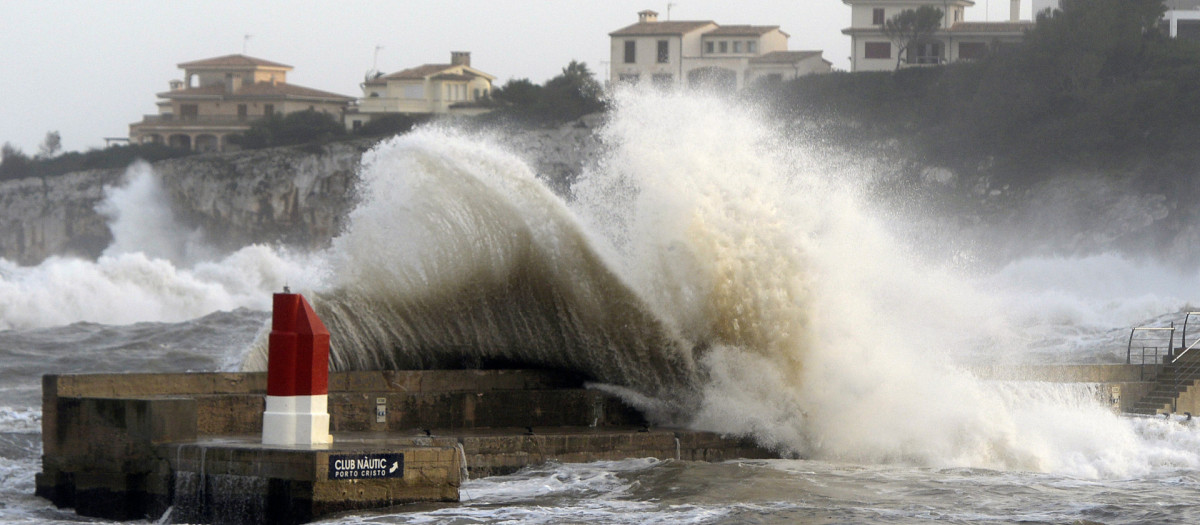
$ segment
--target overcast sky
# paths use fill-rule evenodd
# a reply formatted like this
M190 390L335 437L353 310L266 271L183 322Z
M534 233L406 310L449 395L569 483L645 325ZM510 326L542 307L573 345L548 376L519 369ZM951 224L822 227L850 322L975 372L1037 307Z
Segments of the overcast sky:
M572 59L585 62L600 76L606 72L610 32L635 22L638 10L654 9L667 19L668 2L640 0L288 0L0 0L0 142L9 142L33 155L48 131L60 131L65 151L102 147L105 137L127 137L129 124L156 112L156 93L168 90L168 80L183 77L177 63L247 51L248 55L291 65L288 82L350 96L361 96L359 84L372 65L379 45L377 69L389 73L426 63L447 63L452 49L472 52L472 66L498 77L498 84L517 77L544 83ZM672 0L669 17L674 20L712 20L720 24L778 25L789 34L792 50L820 50L839 69L849 69L849 38L839 31L849 25L850 9L840 0ZM1008 0L979 0L967 12L967 20L1006 20ZM1030 0L1022 0L1022 18L1029 18Z

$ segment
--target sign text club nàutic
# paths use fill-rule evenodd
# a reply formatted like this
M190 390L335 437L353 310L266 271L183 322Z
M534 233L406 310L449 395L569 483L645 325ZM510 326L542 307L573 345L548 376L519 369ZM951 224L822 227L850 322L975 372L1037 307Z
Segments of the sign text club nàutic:
M329 455L328 479L364 479L397 478L403 477L404 463L404 455L400 453L381 453L377 454L355 454Z

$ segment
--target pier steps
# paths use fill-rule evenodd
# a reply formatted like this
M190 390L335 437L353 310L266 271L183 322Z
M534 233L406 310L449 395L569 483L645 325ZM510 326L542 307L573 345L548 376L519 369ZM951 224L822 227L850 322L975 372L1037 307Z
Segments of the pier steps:
M1133 414L1152 415L1175 412L1178 407L1177 403L1181 396L1194 387L1200 379L1200 353L1193 352L1185 355L1177 361L1163 364L1154 379L1154 387L1144 396L1126 411Z

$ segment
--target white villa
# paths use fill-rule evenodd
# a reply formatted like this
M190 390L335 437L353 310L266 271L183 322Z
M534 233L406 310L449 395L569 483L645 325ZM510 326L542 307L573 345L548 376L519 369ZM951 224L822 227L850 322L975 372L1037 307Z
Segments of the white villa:
M287 72L293 70L291 66L243 55L228 55L178 64L184 71L184 79L169 81L170 90L158 94L158 114L144 116L142 121L130 125L130 142L134 144L159 143L200 151L221 151L232 148L227 137L246 132L254 120L275 114L284 115L299 111L311 110L328 113L340 120L343 111L354 98L287 83Z
M913 10L926 5L935 7L943 11L942 26L929 40L909 48L901 61L902 67L943 64L956 61L978 59L1000 46L1019 43L1025 31L1033 27L1034 22L1020 20L1020 0L1011 0L1010 19L1004 22L966 22L964 16L965 9L975 5L974 0L841 0L852 7L851 26L842 31L852 39L851 71L892 70L896 68L897 58L894 44L883 33L884 22L905 10Z
M663 89L679 89L683 87L704 87L728 90L740 89L759 81L779 81L809 74L830 72L831 63L823 59L821 51L788 51L788 35L777 26L732 25L721 26L712 21L659 21L656 11L646 10L638 13L638 23L611 32L610 81L613 86L647 83Z
M488 108L479 102L490 96L495 76L471 67L470 52L452 52L450 64L426 64L366 80L362 85L363 95L356 107L346 114L346 126L351 129L357 129L374 117L389 114L451 114L472 115L487 112Z

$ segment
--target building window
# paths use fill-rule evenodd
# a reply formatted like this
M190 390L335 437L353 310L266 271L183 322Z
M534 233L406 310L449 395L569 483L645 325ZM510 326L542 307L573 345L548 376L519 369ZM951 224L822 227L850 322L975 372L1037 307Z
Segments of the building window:
M667 40L658 40L657 43L657 63L665 63L669 62L669 44Z
M740 53L741 51L741 46L742 42L740 41L734 41L732 44L732 49L733 53Z
M891 59L891 44L887 42L870 42L865 44L865 58L870 59Z
M882 8L874 8L872 15L872 25L883 25L885 22L885 10Z
M912 64L931 65L939 64L942 62L943 50L943 44L939 42L923 42L909 48L908 63Z
M636 41L632 40L628 40L624 42L624 63L628 63L630 64L636 62Z
M618 79L620 83L627 84L637 84L639 81L639 74L635 73L623 73L618 75Z
M264 116L272 116L274 113L274 105L272 104L264 104Z
M666 74L654 74L652 77L652 84L655 88L664 89L672 87L674 83L673 75L668 73Z
M719 42L719 52L722 53L727 53L728 51L728 42L724 41L720 41L722 42Z
M363 124L362 120L356 120L358 119L354 120L353 119L352 127L354 131L357 131L361 129Z
M245 120L248 115L248 108L246 104L237 104L237 115L239 120Z
M980 42L963 42L959 44L959 49L958 58L962 60L969 60L980 59L986 56L987 52L987 44Z
M180 115L184 120L191 119L195 119L198 115L198 105L194 104L182 104L180 107Z
M714 42L710 41L706 41L708 42L705 42L705 52L706 54L710 54L714 53Z
M757 42L753 41L746 41L746 48L747 52L752 54L757 53Z

